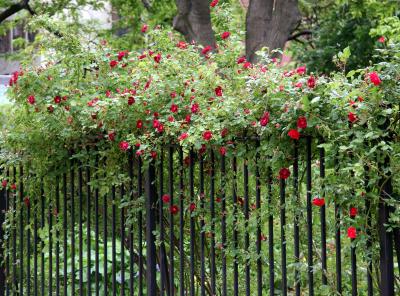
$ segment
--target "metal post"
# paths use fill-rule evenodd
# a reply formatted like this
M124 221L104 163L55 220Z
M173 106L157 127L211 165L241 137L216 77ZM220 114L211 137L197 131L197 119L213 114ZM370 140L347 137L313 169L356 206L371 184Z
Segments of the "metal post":
M147 295L150 296L157 295L156 270L156 255L155 237L153 233L156 228L156 199L155 176L155 168L154 163L155 162L151 161L148 167L147 172L145 189L146 195L146 265Z
M6 192L4 188L1 188L0 193L0 264L5 261L3 257L3 248L2 248L4 236L3 229L2 225L3 225L5 219L6 205ZM5 269L3 265L0 265L0 296L3 296L5 292L5 278L6 280L5 273Z

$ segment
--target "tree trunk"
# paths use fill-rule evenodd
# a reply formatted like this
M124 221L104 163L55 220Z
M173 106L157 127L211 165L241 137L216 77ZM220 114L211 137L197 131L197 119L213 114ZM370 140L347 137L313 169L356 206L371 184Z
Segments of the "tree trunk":
M194 41L204 46L210 45L214 47L215 45L215 38L214 33L212 29L210 12L209 1L203 0L176 0L178 11L178 15L174 18L173 25L174 29L183 34L188 42Z
M280 48L281 50L283 48L291 33L293 31L300 20L300 13L298 7L298 0L250 0L246 20L246 57L249 62L257 62L257 57L256 52L264 47L268 47L271 50Z

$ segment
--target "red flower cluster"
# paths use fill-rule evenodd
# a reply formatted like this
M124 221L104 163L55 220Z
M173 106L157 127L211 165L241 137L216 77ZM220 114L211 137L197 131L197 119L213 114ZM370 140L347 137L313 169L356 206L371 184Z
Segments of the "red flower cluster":
M121 141L119 144L119 148L123 151L125 151L129 149L129 143L125 141Z
M214 7L218 4L219 0L213 0L210 4L211 7Z
M221 34L221 38L224 39L225 39L229 38L230 34L230 32L226 32L228 31L224 32Z
M176 205L171 205L170 208L170 213L173 215L177 214L179 211L179 207Z
M350 112L348 114L348 118L349 122L353 123L357 121L358 119L357 117L354 113Z
M312 203L316 206L321 207L325 205L325 199L323 198L315 197L312 201Z
M215 88L215 92L216 96L222 97L221 96L223 95L222 88L223 87L219 86Z
M351 218L355 218L358 212L357 208L353 207L351 207L349 213Z
M316 85L316 80L314 76L310 76L308 80L307 79L307 84L309 88L313 89Z
M202 54L205 55L212 50L212 46L209 45L205 46L202 50Z
M262 126L266 126L269 122L270 117L270 113L268 112L264 112L264 113L260 120L260 125Z
M188 137L188 133L185 132L181 134L178 139L180 140L178 141L183 141L184 140Z
M291 174L289 169L287 168L281 168L279 172L279 178L284 180L288 178L289 178L290 174Z
M290 131L289 129L288 136L291 138L295 140L299 140L300 136L300 134L297 129L291 129Z
M31 95L27 97L29 98L27 99L28 103L32 105L35 104L35 96Z
M376 72L373 72L369 73L369 78L371 82L372 83L377 86L381 84L381 80L379 76Z
M3 188L7 187L8 181L6 180L2 180L2 184L1 182Z
M213 136L211 131L205 131L203 134L203 139L207 141L210 141L212 137Z
M112 60L112 62L111 60L109 64L111 68L115 68L113 67L117 66L118 62L116 60Z
M351 228L350 226L347 230L347 236L351 239L355 239L357 237L357 233L356 228L351 226Z
M297 122L297 126L299 129L303 129L307 128L307 121L306 117L302 116L298 118Z

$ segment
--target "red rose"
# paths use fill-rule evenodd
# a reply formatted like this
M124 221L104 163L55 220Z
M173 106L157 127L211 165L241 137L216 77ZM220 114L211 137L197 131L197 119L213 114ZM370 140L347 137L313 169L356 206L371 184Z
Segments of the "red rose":
M135 101L134 97L129 97L128 100L128 105L132 105L136 102Z
M16 184L14 182L12 185L11 183L10 189L12 190L16 190L17 188Z
M191 112L193 113L197 113L199 111L199 107L198 103L194 103L191 107Z
M357 117L354 113L350 112L348 114L348 120L352 123L356 122L358 118Z
M180 140L178 141L183 141L184 140L188 137L188 133L185 132L181 134L178 139Z
M177 96L177 94L174 90L172 93L171 91L170 97L172 98L176 98Z
M252 63L250 62L246 62L243 64L243 68L246 69L252 68Z
M240 64L246 62L246 57L244 56L242 56L237 59L237 64Z
M129 143L125 141L121 141L119 144L119 148L123 151L125 151L129 149Z
M356 216L358 212L357 208L353 207L351 207L349 213L351 218L357 217Z
M141 32L144 33L148 30L148 25L147 24L143 24L141 28Z
M214 7L218 4L219 0L212 0L212 2L210 4L211 7Z
M54 98L54 102L55 104L59 104L61 101L61 97L59 96L55 96Z
M221 34L221 38L224 39L225 39L229 38L230 34L230 32L226 32L228 31L224 32Z
M306 117L302 116L298 118L297 123L297 127L301 129L303 129L307 128L307 121Z
M307 83L308 87L312 89L313 88L316 86L316 80L314 76L310 76L308 80L307 79Z
M186 42L182 41L179 41L177 45L178 48L182 49L186 49L187 47L187 46Z
M178 213L179 211L179 207L177 205L174 205L170 206L170 213L174 215Z
M279 172L279 178L284 180L288 178L290 175L290 170L287 168L281 168Z
M211 140L212 136L212 132L210 131L205 131L203 134L203 139L207 141Z
M53 113L54 109L55 108L51 105L50 104L47 108L47 109L49 113Z
M380 85L381 84L381 80L379 76L376 72L372 72L370 73L369 74L369 78L371 82L372 83L376 86Z
M216 96L222 96L223 95L222 88L223 87L219 86L215 88L215 92Z
M159 120L155 119L153 121L153 128L157 128L160 124Z
M176 113L178 110L178 106L176 104L172 104L170 108L171 112Z
M325 199L323 198L315 197L312 201L312 203L316 206L321 207L325 205Z
M212 47L209 45L205 46L202 50L202 54L205 55L210 51L212 50Z
M110 141L114 141L115 139L115 132L110 132L108 135L108 137Z
M7 180L2 180L2 187L5 188L7 186L8 182Z
M151 151L150 154L151 158L156 159L157 155L157 152L153 151Z
M25 197L24 199L24 203L28 209L30 206L30 198L29 197Z
M185 121L188 125L191 121L191 115L189 114L185 116Z
M169 203L170 201L170 196L168 194L164 194L162 197L162 201L165 203Z
M296 70L296 73L300 75L302 75L306 73L306 66L300 66L302 67L298 67Z
M224 147L221 147L219 150L220 154L223 156L225 156L227 151L228 150Z
M112 61L111 60L109 64L111 68L113 68L119 63L117 61L113 60Z
M35 96L31 95L27 97L29 98L27 99L28 103L32 105L35 104Z
M351 226L351 228L350 226L347 230L347 236L351 239L355 239L357 236L356 228Z
M171 115L169 116L168 117L168 121L170 122L174 122L175 120L175 118Z
M154 60L156 63L160 63L161 59L161 54L156 54L158 55L154 56Z
M200 149L199 150L199 154L202 154L206 152L206 146L203 144L202 144Z
M196 204L195 203L191 203L189 206L189 211L191 212L195 211L196 208Z
M302 87L302 83L301 82L297 82L295 85L296 88L301 88Z
M140 129L143 127L143 123L142 120L137 120L136 125L137 128Z
M118 60L121 61L124 57L128 55L128 52L126 51L122 51L118 53Z
M269 122L270 117L270 113L268 112L264 112L264 113L260 120L260 125L262 126L266 126Z
M221 132L221 137L225 137L228 133L228 129L226 128L224 128Z
M295 129L291 129L290 131L289 129L288 136L291 138L295 140L299 140L300 136L300 133Z
M377 41L380 43L384 43L385 42L385 38L386 37L383 36L379 37Z
M157 128L156 128L159 133L162 133L164 130L164 125L163 124L159 124Z

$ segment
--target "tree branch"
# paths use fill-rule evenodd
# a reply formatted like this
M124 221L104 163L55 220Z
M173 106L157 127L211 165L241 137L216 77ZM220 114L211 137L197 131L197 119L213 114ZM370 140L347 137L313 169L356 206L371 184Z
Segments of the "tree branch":
M309 30L306 30L299 32L293 35L289 36L287 40L289 41L292 40L296 40L297 42L298 38L299 37L305 35L311 35L312 33L313 32Z
M0 24L5 20L11 16L15 14L24 9L28 11L31 15L35 15L35 13L29 5L29 0L22 0L21 2L11 5L9 8L4 11L0 13Z

